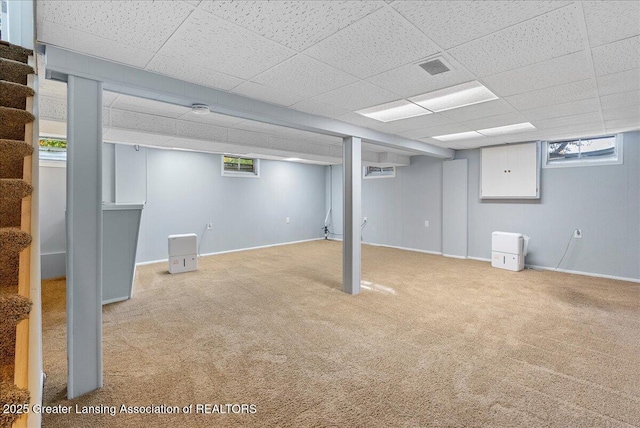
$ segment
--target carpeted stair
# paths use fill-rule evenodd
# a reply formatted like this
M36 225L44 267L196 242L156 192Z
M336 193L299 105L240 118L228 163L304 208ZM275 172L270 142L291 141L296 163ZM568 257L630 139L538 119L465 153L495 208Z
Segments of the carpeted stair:
M30 174L24 175L25 167L30 168L30 156L33 151L31 136L25 133L25 126L35 120L34 115L27 110L27 98L35 96L33 89L28 86L28 75L34 72L33 68L27 64L32 51L0 41L0 409L6 404L26 404L29 399L29 393L26 389L17 387L16 369L18 361L16 361L17 327L21 321L28 318L32 303L21 287L21 276L28 272L28 257L20 257L21 252L28 248L32 241L29 221L23 218L23 205L30 212L30 196L33 190L30 180ZM20 415L0 412L0 428L11 427ZM18 362L24 367L25 361Z

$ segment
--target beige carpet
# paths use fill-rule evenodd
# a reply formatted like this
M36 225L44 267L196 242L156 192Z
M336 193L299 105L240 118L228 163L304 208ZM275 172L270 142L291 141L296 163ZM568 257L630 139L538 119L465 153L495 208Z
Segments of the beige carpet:
M125 406L212 404L255 404L255 414L123 415L45 415L44 427L265 426L406 427L623 427L640 425L640 284L532 270L515 273L491 268L489 264L370 246L363 246L363 280L370 282L358 297L341 293L341 243L317 241L308 243L201 258L199 272L169 275L165 263L138 268L133 300L104 307L104 389L72 401L65 400L66 365L65 344L64 281L47 281L43 283L44 325L45 404Z

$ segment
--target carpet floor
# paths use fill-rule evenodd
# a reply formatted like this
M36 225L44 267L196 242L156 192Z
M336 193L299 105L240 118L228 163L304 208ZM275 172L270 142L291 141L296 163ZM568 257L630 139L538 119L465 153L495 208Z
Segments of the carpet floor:
M71 415L44 414L44 427L278 426L283 427L331 426L338 427L615 427L640 426L640 284L552 272L527 270L517 273L491 268L487 262L460 260L381 247L363 246L363 292L356 297L341 293L341 242L317 241L200 258L198 272L169 275L165 263L138 267L132 300L103 307L104 357L104 389L66 401L65 280L43 282L43 334L46 405L73 406ZM179 406L179 414L121 412L123 406ZM94 413L76 413L93 408Z

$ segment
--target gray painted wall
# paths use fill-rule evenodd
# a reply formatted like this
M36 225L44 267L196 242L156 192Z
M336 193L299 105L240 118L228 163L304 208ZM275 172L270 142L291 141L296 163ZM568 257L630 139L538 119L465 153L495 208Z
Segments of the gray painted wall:
M468 163L466 159L457 159L459 160L443 161L443 222L442 227L443 235L442 249L443 255L466 258L468 255Z
M401 247L426 251L441 252L442 222L442 160L424 156L413 156L410 166L396 168L396 178L388 178L362 179L362 216L367 218L367 224L362 233L363 242ZM340 165L332 167L332 191L332 223L331 232L342 234L342 170ZM429 221L430 227L424 227L425 219Z
M167 237L172 234L195 233L201 238L200 253L202 254L318 238L322 237L322 228L324 219L325 183L325 167L297 163L260 160L260 178L221 177L221 164L220 155L178 151L146 149L147 165L147 203L143 211L137 258L138 262L167 259ZM121 165L116 168L118 183L126 183L131 176L133 185L138 186L140 177L135 167L128 169ZM212 230L205 230L208 222L214 223ZM121 161L122 151L117 151L117 161ZM289 225L284 221L287 216L291 219ZM121 146L134 152L131 146Z
M583 235L583 240L572 240L569 249L560 269L628 278L640 279L640 131L624 134L624 163L619 165L541 169L541 199L537 201L485 201L479 199L480 150L457 151L456 159L469 159L469 256L490 259L491 233L495 231L520 232L530 236L529 253L526 259L527 264L554 268L560 260L574 229L581 228Z
M43 279L59 277L65 275L66 232L65 223L66 193L66 167L39 166L39 173L40 239L41 263L41 275Z

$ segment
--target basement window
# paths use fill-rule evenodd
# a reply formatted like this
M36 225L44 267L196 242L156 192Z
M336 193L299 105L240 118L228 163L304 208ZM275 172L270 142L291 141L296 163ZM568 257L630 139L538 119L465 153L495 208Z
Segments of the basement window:
M546 157L544 164L544 168L580 166L611 165L623 164L622 134L614 135L585 138L559 141L553 141L547 142L545 151Z
M259 178L259 159L241 157L237 156L224 155L221 156L222 164L222 175L225 176L242 177Z
M66 166L67 154L67 143L65 139L41 137L39 140L39 157L40 163L44 166L59 166L63 167Z
M394 178L396 175L396 171L395 166L380 167L378 166L365 166L363 169L363 178Z

